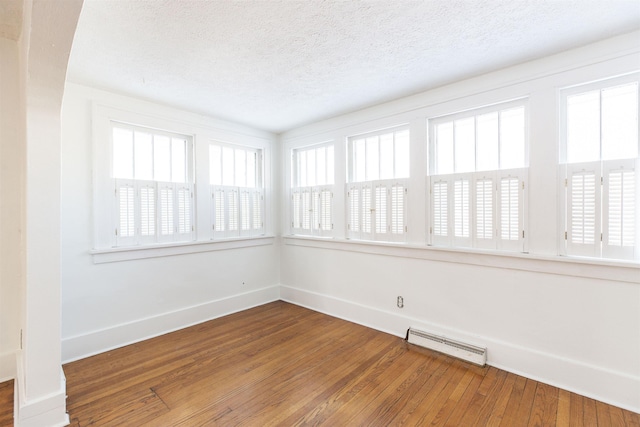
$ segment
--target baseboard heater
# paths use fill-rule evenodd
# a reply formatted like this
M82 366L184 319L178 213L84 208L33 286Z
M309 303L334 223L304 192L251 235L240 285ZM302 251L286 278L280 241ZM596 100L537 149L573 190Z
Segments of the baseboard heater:
M433 350L482 366L486 365L486 348L479 347L449 339L445 337L436 335L410 327L407 332L407 340L409 343Z

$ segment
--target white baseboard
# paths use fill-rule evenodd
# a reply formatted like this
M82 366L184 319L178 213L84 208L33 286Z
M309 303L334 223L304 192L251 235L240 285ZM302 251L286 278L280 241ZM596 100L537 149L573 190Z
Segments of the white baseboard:
M62 339L62 362L67 363L164 334L220 317L274 301L279 300L279 286L269 287L216 300L124 324L117 325L112 327Z
M16 378L16 354L17 353L13 352L0 353L0 382L8 381Z
M514 345L491 337L474 335L458 330L409 317L333 297L283 285L279 288L282 300L400 337L404 337L407 329L412 326L442 334L450 338L487 348L488 364L501 369L635 412L640 412L640 377L635 376L528 348Z
M16 380L14 384L14 425L17 427L40 427L44 426L57 427L66 426L70 424L68 413L66 411L66 381L62 368L60 371L60 384L58 390L52 393L27 400L24 384L21 383L25 377L21 358L18 353L15 360L16 370Z

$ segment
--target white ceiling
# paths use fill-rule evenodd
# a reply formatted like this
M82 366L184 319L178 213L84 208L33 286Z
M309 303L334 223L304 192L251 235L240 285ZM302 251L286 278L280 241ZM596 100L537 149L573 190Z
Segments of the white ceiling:
M68 77L72 81L131 95L274 132L281 132L304 124L362 108L627 32L640 28L640 0L390 0L386 1L310 0L85 0L71 54Z

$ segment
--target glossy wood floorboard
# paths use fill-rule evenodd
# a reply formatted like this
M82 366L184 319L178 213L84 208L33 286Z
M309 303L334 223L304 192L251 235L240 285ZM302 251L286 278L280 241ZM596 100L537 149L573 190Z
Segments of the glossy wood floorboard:
M186 329L65 365L68 397L67 403L72 426L294 426L302 425L353 426L437 425L448 426L640 426L640 415L491 367L480 368L455 359L406 344L402 339L283 302L275 302Z

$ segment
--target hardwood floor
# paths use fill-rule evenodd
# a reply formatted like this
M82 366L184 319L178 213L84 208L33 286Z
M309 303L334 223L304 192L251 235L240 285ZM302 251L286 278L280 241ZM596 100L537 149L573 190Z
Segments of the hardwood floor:
M418 425L481 426L640 426L640 415L490 367L480 368L455 359L406 344L402 339L283 302L276 302L65 365L68 393L68 407L72 426L232 426L291 426L295 425L356 426Z
M0 427L6 427L13 426L13 415L14 405L13 400L14 384L13 380L0 383Z

